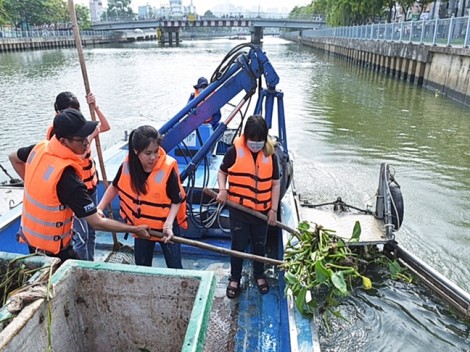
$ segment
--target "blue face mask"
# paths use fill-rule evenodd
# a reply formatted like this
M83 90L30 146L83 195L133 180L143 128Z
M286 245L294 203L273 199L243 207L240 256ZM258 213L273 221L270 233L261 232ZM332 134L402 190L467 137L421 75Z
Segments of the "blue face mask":
M247 145L248 149L254 153L256 153L260 151L264 146L265 142L263 141L255 141L247 140Z

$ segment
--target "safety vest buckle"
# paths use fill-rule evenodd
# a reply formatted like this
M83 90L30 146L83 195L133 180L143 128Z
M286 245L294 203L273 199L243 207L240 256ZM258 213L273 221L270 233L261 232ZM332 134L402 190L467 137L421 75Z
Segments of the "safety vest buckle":
M60 228L65 224L63 222L56 222L56 228Z
M54 236L53 237L53 241L60 241L61 240L61 236L60 235L56 235Z
M61 204L60 206L59 204L59 210L62 211L66 209L66 205Z

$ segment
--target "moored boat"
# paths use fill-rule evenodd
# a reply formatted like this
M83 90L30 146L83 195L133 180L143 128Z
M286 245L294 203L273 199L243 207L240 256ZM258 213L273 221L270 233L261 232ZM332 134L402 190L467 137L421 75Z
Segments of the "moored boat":
M247 39L246 36L243 35L239 33L239 34L232 35L228 38L231 40L245 40Z

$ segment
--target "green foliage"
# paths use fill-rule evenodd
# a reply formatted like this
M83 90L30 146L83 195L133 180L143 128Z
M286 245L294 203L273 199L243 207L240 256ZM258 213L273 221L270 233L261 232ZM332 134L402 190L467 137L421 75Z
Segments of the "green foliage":
M376 259L377 262L388 267L388 269L391 275L391 278L395 280L402 280L411 284L412 280L411 276L407 275L406 272L406 268L402 267L396 260L392 260L384 256L381 256Z
M387 265L393 279L400 279L411 283L411 278L404 273L405 269L396 262L389 259L378 251L364 252L362 256L358 255L359 251L354 251L340 238L335 235L335 231L326 229L317 224L312 230L309 222L301 222L298 227L298 232L293 233L287 244L284 255L285 259L283 266L285 270L286 294L291 295L299 312L304 316L311 317L318 312L327 312L338 318L343 318L340 312L334 309L340 298L349 296L351 289L361 281L363 288L367 290L373 288L371 279L362 273L359 268L370 261ZM355 225L349 242L359 242L361 231L360 222L356 221ZM328 320L327 315L322 316L328 328Z
M207 10L204 14L203 16L206 17L217 17L209 10Z
M134 15L133 16L133 12L131 6L130 8L131 0L109 0L108 3L108 8L106 12L107 14L107 18L112 20L113 19L132 19Z
M291 18L295 18L304 15L322 14L326 16L326 21L329 26L344 26L365 24L374 20L382 18L386 12L386 9L393 8L389 6L392 0L314 0L308 5L301 7L295 7L291 12L289 16Z
M29 30L31 26L49 24L61 24L70 23L70 16L68 11L67 2L64 0L0 0L0 24L10 23L14 27ZM80 5L76 5L77 17L82 29L91 27L89 11L87 7Z
M316 12L316 10L314 6L314 1L312 1L309 5L303 6L297 7L299 6L295 6L293 10L290 12L288 17L292 19L296 19L297 18L301 19L306 18L310 18L318 14L323 14L323 12Z
M78 23L81 30L86 30L91 28L91 20L89 11L87 7L80 5L75 5L75 9Z
M334 235L334 231L326 229L318 225L311 231L309 222L301 222L298 227L298 232L293 234L287 245L285 252L285 262L284 267L286 271L285 276L287 293L292 295L299 311L306 316L312 316L322 303L321 307L332 312L331 306L335 305L338 297L343 297L349 294L348 284L354 279L363 277L358 270L358 258L342 240ZM354 229L353 240L358 241L360 234L360 226L357 222ZM363 282L366 289L371 288L370 279L364 277ZM324 303L318 300L323 296L319 291L326 292Z
M0 26L6 24L7 22L7 16L6 11L4 5L4 0L0 0Z

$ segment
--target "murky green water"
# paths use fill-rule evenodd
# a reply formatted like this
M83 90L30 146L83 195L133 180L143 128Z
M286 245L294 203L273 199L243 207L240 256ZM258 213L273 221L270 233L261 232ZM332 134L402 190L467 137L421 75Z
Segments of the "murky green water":
M284 91L290 150L295 158L295 184L302 197L316 203L333 200L340 195L346 203L357 205L371 203L377 187L380 163L385 161L394 167L405 201L405 219L397 238L399 243L466 290L470 291L470 110L442 96L346 63L319 52L278 39L266 38L264 49L281 78L278 88ZM109 48L84 48L91 87L97 98L98 104L109 119L112 130L101 137L102 146L109 147L123 137L124 133L141 124L150 123L159 126L182 108L199 76L209 77L234 43L228 40L183 42L180 48L158 48L156 41ZM331 351L470 351L470 327L450 313L424 288L391 281L377 273L375 290L368 292L358 292L340 307L350 323L334 320L330 336L322 330L322 348ZM77 55L74 49L0 54L0 117L2 124L0 143L0 164L8 166L7 155L20 146L28 145L42 138L53 117L53 104L56 94L67 89L75 93L84 105L84 89Z

